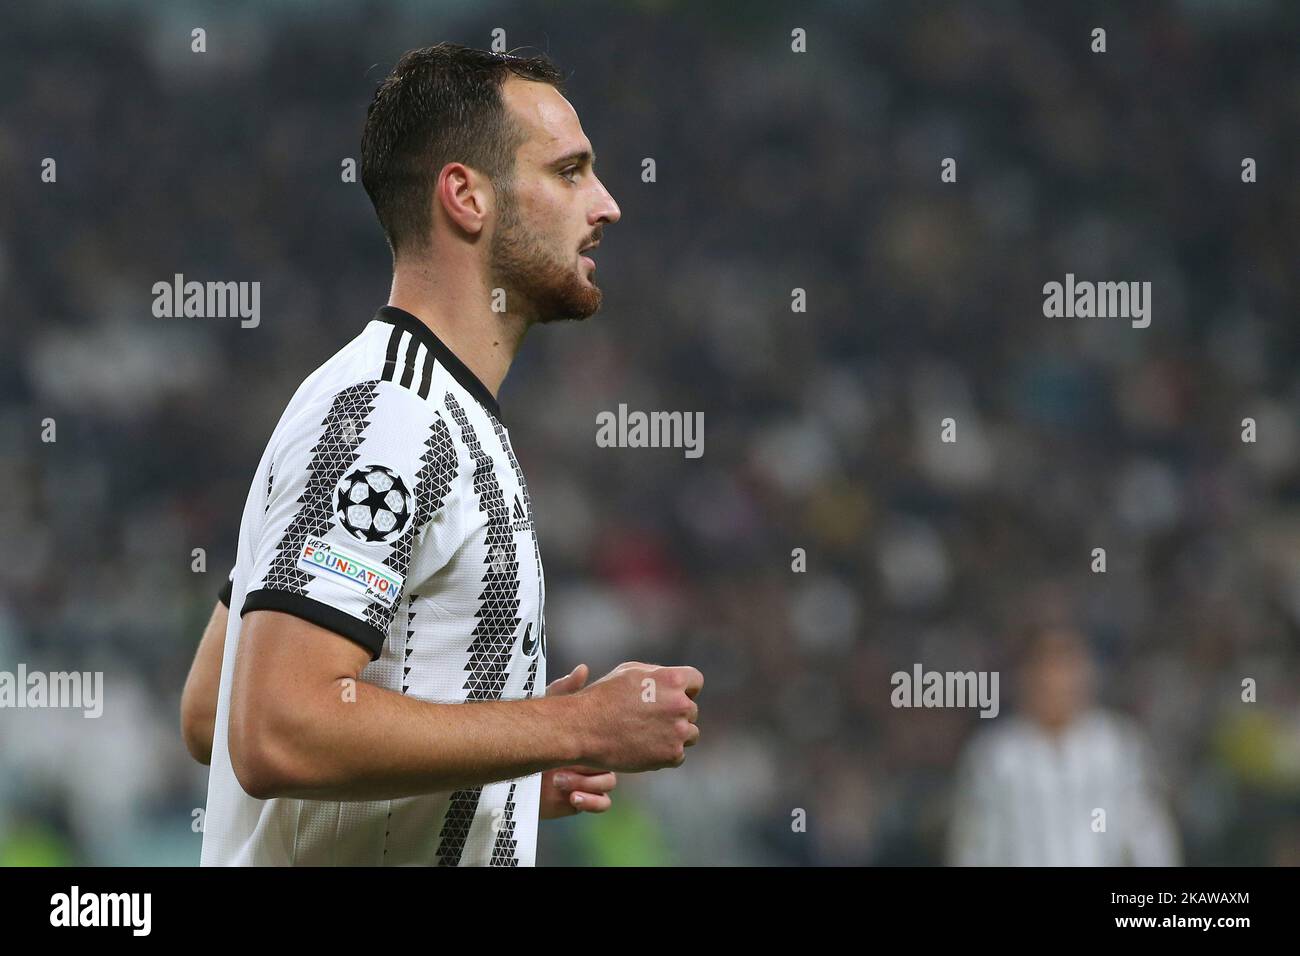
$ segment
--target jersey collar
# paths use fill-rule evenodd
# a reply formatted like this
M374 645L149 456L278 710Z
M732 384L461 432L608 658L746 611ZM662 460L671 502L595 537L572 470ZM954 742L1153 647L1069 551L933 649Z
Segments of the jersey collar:
M375 319L395 326L410 333L416 340L424 344L439 363L443 365L458 383L470 393L497 421L502 421L498 401L474 374L434 333L426 324L407 311L387 304L378 310Z

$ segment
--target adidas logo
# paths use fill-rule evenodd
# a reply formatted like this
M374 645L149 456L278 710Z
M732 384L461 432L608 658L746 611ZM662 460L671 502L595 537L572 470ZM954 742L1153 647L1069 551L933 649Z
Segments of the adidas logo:
M532 529L532 522L524 508L517 493L514 497L512 513L513 520L511 526L512 532L526 531Z

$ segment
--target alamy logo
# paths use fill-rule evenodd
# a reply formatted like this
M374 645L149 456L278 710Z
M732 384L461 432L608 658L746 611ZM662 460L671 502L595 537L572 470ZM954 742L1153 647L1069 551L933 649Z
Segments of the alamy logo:
M1123 317L1132 319L1131 325L1135 328L1147 328L1151 321L1151 281L1107 282L1075 281L1074 273L1067 273L1065 284L1051 280L1043 286L1044 301L1043 310L1044 317L1091 318Z
M891 683L894 687L891 696L891 705L896 708L922 707L927 708L957 708L980 707L980 718L994 718L999 712L999 671L940 672L924 670L920 663L915 663L912 672L898 671L891 675Z
M649 412L635 411L629 412L626 403L620 403L617 412L601 411L596 416L597 429L596 442L598 447L655 447L683 448L685 458L700 458L703 452L703 412L692 413L659 411Z
M260 323L260 281L201 282L184 280L183 274L176 273L171 283L164 281L156 282L151 289L154 295L153 316L160 318L195 317L206 318L240 317L243 329L257 327Z
M28 671L25 663L20 663L16 672L0 671L0 708L31 709L41 708L82 709L84 718L99 718L103 711L103 672L54 672Z
M135 936L148 936L151 931L151 893L81 893L77 885L73 885L69 893L56 893L51 898L50 925L56 927L131 927Z

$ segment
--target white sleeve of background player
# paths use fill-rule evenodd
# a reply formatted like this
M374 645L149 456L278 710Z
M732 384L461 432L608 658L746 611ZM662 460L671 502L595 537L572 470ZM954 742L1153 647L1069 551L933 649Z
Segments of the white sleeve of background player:
M947 863L952 866L975 866L1006 865L1006 859L998 859L999 829L995 770L989 740L984 737L977 737L968 744L959 762L952 798L952 811L948 828Z
M436 535L427 539L423 529L446 507L457 470L457 454L447 424L435 407L414 393L388 381L368 381L349 386L315 408L299 414L279 439L273 454L273 481L258 539L252 542L253 562L241 615L261 608L289 613L354 640L377 659L408 581L415 549L437 546Z
M1134 727L1129 738L1125 743L1132 770L1129 776L1129 805L1126 809L1126 834L1132 865L1141 867L1178 866L1181 858L1180 843L1177 829L1165 803L1161 776L1149 741L1141 731Z

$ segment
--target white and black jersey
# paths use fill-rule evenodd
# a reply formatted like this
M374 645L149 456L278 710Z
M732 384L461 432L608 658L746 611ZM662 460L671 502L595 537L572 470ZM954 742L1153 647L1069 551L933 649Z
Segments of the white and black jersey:
M981 731L966 748L957 776L954 813L949 832L948 863L965 866L1165 866L1179 863L1177 833L1157 790L1149 749L1140 730L1128 718L1095 709L1080 716L1058 734L1049 734L1028 718L1013 716L1000 726Z
M361 333L302 383L276 427L250 487L241 523L236 564L222 596L232 609L226 634L202 848L202 865L533 865L541 774L453 792L379 801L257 800L243 792L232 770L227 741L233 667L243 613L263 608L292 614L353 640L371 653L362 680L422 700L447 703L528 698L545 693L544 581L527 488L494 397L425 325L407 312L385 305Z

